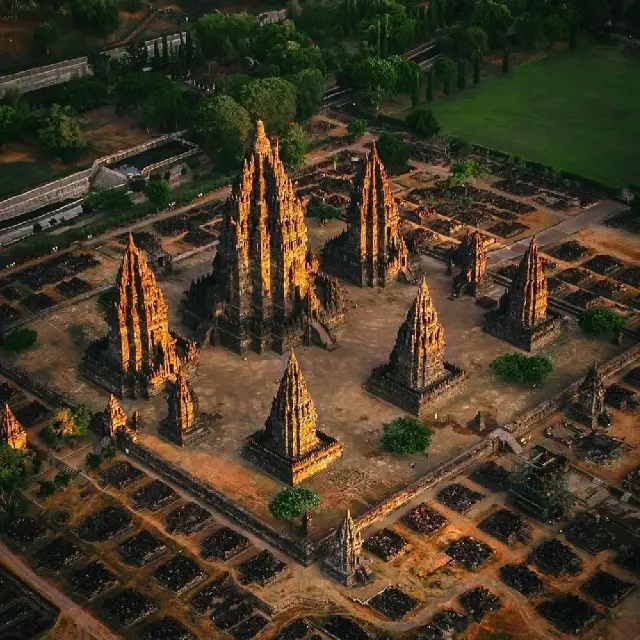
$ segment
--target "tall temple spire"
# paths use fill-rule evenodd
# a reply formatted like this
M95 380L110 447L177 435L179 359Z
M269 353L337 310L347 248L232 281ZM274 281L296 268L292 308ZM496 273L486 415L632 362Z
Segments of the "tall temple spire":
M117 433L117 432L125 427L127 420L126 414L117 400L114 394L110 394L110 397L104 412L103 418L105 430L103 435L113 438Z
M351 200L347 210L347 231L327 242L323 251L325 262L325 268L339 276L364 287L385 286L402 272L408 280L413 280L408 264L408 255L405 243L399 232L399 211L385 170L375 144L357 173Z
M543 269L542 262L538 254L538 249L535 237L533 237L529 246L525 252L513 278L509 292L509 304L507 312L510 322L525 328L532 328L546 319L547 299L547 282Z
M468 294L475 297L486 284L487 254L481 232L475 231L465 235L458 249L458 259L461 269L460 273L454 278L453 285L453 291L454 295Z
M575 406L575 410L577 417L593 428L598 425L598 418L602 415L606 413L605 402L605 388L602 376L598 370L596 362L594 362L579 387L578 400Z
M334 577L345 585L350 586L359 579L364 577L364 572L361 563L362 537L360 532L355 525L349 510L347 510L343 521L340 526L335 532L331 543L330 552L325 561L325 569Z
M25 449L27 445L27 434L22 426L13 413L8 404L5 404L2 418L0 421L0 444L6 445L15 449Z

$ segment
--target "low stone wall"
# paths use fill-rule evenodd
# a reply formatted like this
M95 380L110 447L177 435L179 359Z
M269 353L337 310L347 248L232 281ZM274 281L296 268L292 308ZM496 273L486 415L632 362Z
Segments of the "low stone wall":
M42 382L38 380L23 368L12 365L0 358L0 374L12 380L25 389L54 407L75 407L76 405L72 398L56 387Z
M192 156L197 154L200 150L196 148L193 148L185 152L145 167L144 168L141 173L146 176L149 176L152 172L167 166L175 164Z

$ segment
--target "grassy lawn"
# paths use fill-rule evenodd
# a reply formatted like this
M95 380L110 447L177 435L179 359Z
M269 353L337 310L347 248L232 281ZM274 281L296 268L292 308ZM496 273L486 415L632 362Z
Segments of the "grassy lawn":
M513 69L510 77L491 77L476 87L471 87L462 93L453 93L450 99L438 99L434 104L435 113L443 128L452 135L462 136L470 141L548 165L557 170L564 170L620 187L626 186L631 182L640 184L640 57L622 54L612 47L595 46L570 53L553 53L546 57Z
M52 179L54 175L52 169L48 164L33 162L13 162L5 164L0 163L0 199L8 197L37 186Z

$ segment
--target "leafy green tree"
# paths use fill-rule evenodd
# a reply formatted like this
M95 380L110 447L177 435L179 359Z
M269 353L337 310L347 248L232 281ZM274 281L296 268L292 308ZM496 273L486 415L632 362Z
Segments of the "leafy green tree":
M303 128L298 123L291 123L281 137L279 142L281 159L289 169L296 169L304 163L305 157L308 150L308 142L306 134Z
M2 339L2 346L9 351L18 352L24 351L36 343L38 335L36 331L28 328L15 328L6 334Z
M27 452L13 448L7 445L0 445L0 509L4 515L12 515L17 505L20 501L20 490L26 488L29 474L32 470L32 459Z
M102 452L102 456L106 461L110 461L114 459L116 455L116 451L114 447L112 446L107 446Z
M434 97L435 89L435 71L434 66L430 67L427 75L426 96L426 100L429 102L433 101Z
M451 83L456 73L456 65L451 59L444 57L437 59L435 66L435 71L436 75L443 85L443 91L446 96L449 96L451 91Z
M37 494L38 498L42 499L46 499L54 494L56 490L55 484L51 481L46 480L44 481L38 481L39 487Z
M410 418L400 417L389 423L383 423L383 432L381 436L381 445L388 452L400 454L407 453L411 454L422 453L430 446L432 439L432 433L428 427L415 418Z
M133 41L126 46L125 64L130 70L139 72L143 70L143 68L147 66L148 60L148 50L145 42L141 41Z
M602 336L619 330L624 327L624 319L618 314L610 309L604 308L597 308L583 311L578 318L578 325L582 330L591 335L598 336Z
M419 106L413 110L411 114L407 116L406 121L412 131L417 134L425 138L430 138L438 134L440 130L440 127L432 109L424 106Z
M230 96L222 95L206 100L199 105L196 117L196 132L202 147L212 158L216 158L224 168L238 168L245 144L248 139L251 127L251 122L248 112Z
M19 112L15 107L8 105L0 105L0 150L3 145L15 139L19 128L20 116Z
M92 419L92 413L90 408L85 404L81 404L72 412L74 424L74 437L80 437L86 434Z
M363 119L354 119L349 122L347 126L347 131L350 136L355 139L362 137L365 133L368 125L367 121Z
M296 113L298 120L305 120L309 118L317 112L322 103L325 90L325 80L323 75L319 69L306 69L292 77L292 81L296 88L297 92L297 111Z
M341 219L344 214L339 208L325 203L310 204L307 210L307 215L312 218L317 220L322 223L324 223L332 219Z
M33 33L34 44L40 52L46 55L50 55L53 47L59 37L59 33L56 25L51 21L45 21L38 24Z
M493 48L499 44L504 37L508 29L512 23L512 17L507 5L491 0L483 0L476 5L471 20L472 24L483 29L488 37L490 46Z
M397 79L396 81L395 94L402 93L411 96L415 91L416 86L419 81L421 71L418 64L401 56L393 56L388 60L393 64Z
M86 456L86 465L91 469L97 469L101 464L102 460L101 456L95 453L89 452Z
M277 518L281 520L289 521L303 516L305 512L320 507L320 498L316 493L309 489L302 487L284 488L277 493L269 504L269 508L272 514Z
M131 198L126 188L117 188L113 189L98 189L89 193L85 196L83 204L83 210L88 212L93 211L101 211L118 212L128 209L131 205Z
M39 132L39 139L43 146L58 154L64 158L68 158L87 147L87 143L82 133L79 120L73 115L70 107L53 104L50 111L49 115L45 120Z
M99 34L105 36L111 33L118 27L120 20L117 0L71 0L71 9L73 17L77 25L82 28L86 28Z
M55 475L53 482L56 487L66 487L71 481L71 477L66 471L62 470Z
M296 89L293 84L281 78L265 78L255 80L240 89L241 104L246 108L252 120L262 120L267 130L271 133L283 131L289 122L293 121L296 111Z
M202 45L205 55L209 58L218 57L230 62L236 60L241 50L248 45L248 41L255 35L258 28L254 16L247 13L235 13L227 15L217 12L205 15L198 19L196 26L196 32L199 41Z
M379 138L376 144L379 154L383 162L387 169L393 169L403 167L406 165L410 157L408 145L399 137L389 133L383 133Z
M457 86L460 91L466 89L467 85L467 68L465 59L462 58L457 61Z
M162 49L161 68L165 71L169 69L170 63L170 56L168 40L167 35L163 33L162 38Z
M361 99L375 107L376 112L381 104L395 93L398 79L396 69L394 63L388 59L384 59L374 56L363 59L358 65L354 75L356 90Z
M490 367L498 378L508 381L522 383L531 383L536 384L541 382L553 371L553 366L549 358L540 355L534 356L528 356L515 352L496 357L491 363Z
M461 37L458 44L458 52L460 55L470 59L474 58L478 53L483 54L489 50L488 37L485 31L479 27L472 26L462 30Z
M465 194L468 187L474 178L487 178L489 171L486 166L473 160L465 160L455 164L451 168L450 173L447 179L449 186L462 186L465 190Z
M150 202L155 205L157 211L164 209L168 206L171 198L171 190L169 184L164 180L150 180L147 185L145 191L145 195Z

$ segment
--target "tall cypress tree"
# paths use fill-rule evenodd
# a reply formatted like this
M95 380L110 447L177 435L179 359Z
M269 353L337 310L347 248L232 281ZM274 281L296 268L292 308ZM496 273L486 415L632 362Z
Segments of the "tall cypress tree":
M479 51L474 55L474 65L473 80L474 84L479 84L481 77L481 65L482 57Z
M192 35L191 30L188 29L186 35L185 51L186 53L186 63L190 68L193 62L194 54L194 48L193 39Z
M466 61L463 57L458 60L457 71L457 86L460 91L464 90L467 86L467 72Z
M378 20L376 26L376 45L377 55L381 57L381 27L380 20Z
M163 34L162 39L162 68L165 72L169 69L170 65L170 54L167 36L166 34Z
M502 69L502 73L507 75L510 71L510 52L508 46L506 49L505 47L503 54Z
M158 40L155 40L154 43L153 51L152 66L155 71L160 71L162 63L160 53Z
M385 14L384 24L383 25L382 48L382 57L387 57L389 50L388 44L389 34L389 15Z
M433 101L434 97L435 75L435 71L433 66L430 67L427 75L426 98L427 101Z

